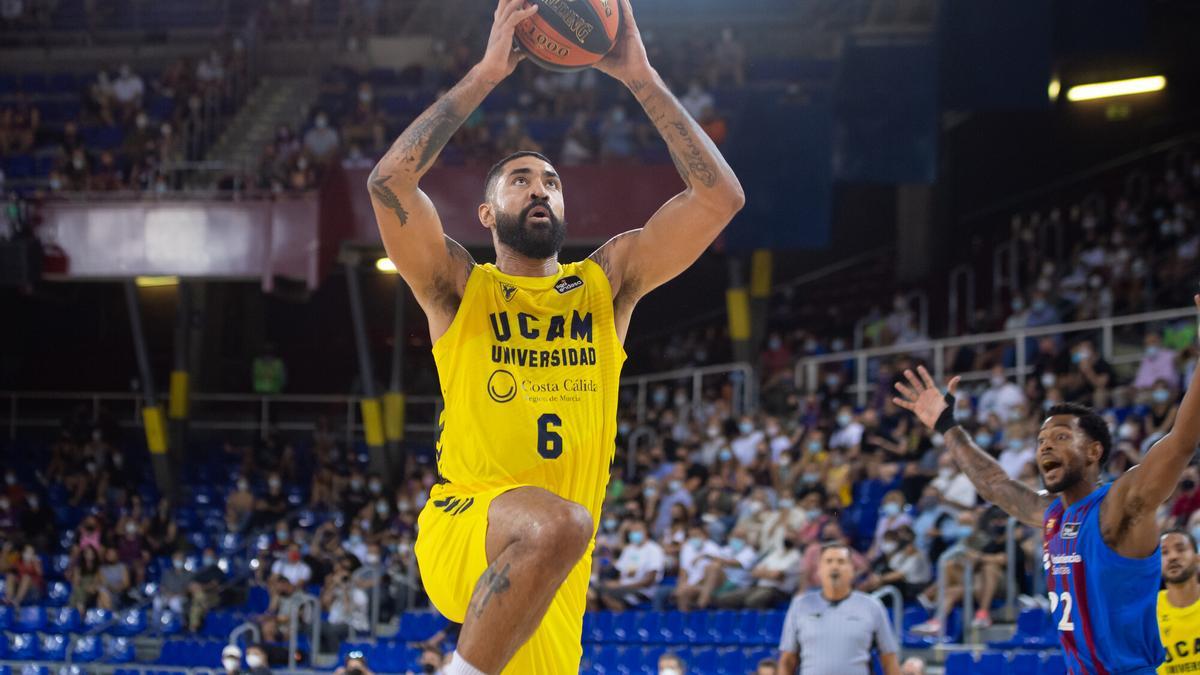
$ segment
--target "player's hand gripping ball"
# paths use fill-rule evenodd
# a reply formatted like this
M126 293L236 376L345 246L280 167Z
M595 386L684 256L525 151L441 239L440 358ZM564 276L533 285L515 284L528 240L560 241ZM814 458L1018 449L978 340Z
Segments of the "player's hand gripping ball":
M527 4L538 5L538 14L521 22L515 30L515 37L530 60L545 68L560 71L580 70L591 66L601 60L615 44L621 22L621 9L618 3L626 0L527 0Z

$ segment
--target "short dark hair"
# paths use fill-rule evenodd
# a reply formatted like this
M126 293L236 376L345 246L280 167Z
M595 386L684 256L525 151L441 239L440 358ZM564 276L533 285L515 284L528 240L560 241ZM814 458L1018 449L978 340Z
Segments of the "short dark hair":
M1173 527L1167 529L1161 533L1160 540L1168 535L1177 534L1186 537L1190 543L1193 551L1197 550L1197 542L1191 532L1185 529L1177 527Z
M539 152L527 150L521 150L508 155L500 160L490 168L485 181L485 199L490 197L493 188L495 183L499 178L505 166L510 162L523 157L534 157L551 164L553 163L545 156Z
M1111 433L1105 420L1090 407L1075 403L1063 403L1052 406L1046 413L1047 417L1058 415L1069 415L1077 417L1079 426L1091 440L1098 442L1102 445L1102 452L1099 462L1100 469L1104 467L1110 455L1113 443Z

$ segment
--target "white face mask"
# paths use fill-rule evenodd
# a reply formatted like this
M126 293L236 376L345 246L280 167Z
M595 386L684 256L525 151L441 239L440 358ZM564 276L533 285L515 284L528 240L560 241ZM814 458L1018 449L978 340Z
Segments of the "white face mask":
M247 654L246 659L247 665L251 668L258 668L265 665L263 657L257 653Z
M227 658L223 658L222 663L226 670L226 671L230 672L234 671L238 669L240 665L240 661L238 659L231 657Z

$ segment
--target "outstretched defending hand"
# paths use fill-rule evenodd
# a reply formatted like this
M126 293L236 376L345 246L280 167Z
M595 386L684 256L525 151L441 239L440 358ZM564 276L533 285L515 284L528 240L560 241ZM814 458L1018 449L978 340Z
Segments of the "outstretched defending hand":
M489 37L486 51L479 65L481 71L489 81L498 82L511 74L517 65L525 56L514 44L514 33L517 25L521 22L537 13L539 7L535 4L523 8L525 0L499 0L494 16L494 20Z
M904 371L905 377L911 386L906 385L902 382L896 382L895 387L902 396L892 398L897 405L914 413L927 428L933 429L940 416L947 407L945 398L924 366L918 366L919 377L910 369ZM956 395L960 377L956 376L948 381L948 391L952 396Z
M622 14L622 24L614 45L605 57L593 67L626 84L635 79L644 78L650 66L645 48L631 8L630 0L616 0Z

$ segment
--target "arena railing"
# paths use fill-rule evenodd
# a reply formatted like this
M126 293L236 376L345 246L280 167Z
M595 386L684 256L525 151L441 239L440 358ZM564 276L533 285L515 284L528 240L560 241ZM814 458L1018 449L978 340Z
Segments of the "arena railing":
M264 437L272 430L288 432L312 432L317 417L338 415L342 420L342 432L347 448L364 435L359 411L360 397L344 395L316 395L282 394L278 395L194 393L190 396L193 410L188 420L189 428L194 430L232 432L255 432ZM112 415L121 428L142 428L141 411L146 398L137 392L6 391L0 391L0 401L6 402L6 423L9 439L15 439L20 429L57 429L80 406L85 406L91 420L98 421L104 412ZM405 424L406 433L433 435L436 431L436 421L441 408L441 398L436 396L406 396L406 420L428 418L429 422L409 422ZM412 407L428 407L429 415L415 415Z
M892 623L896 636L897 649L896 656L898 662L902 662L903 636L904 629L903 624L904 602L903 596L897 587L893 585L886 585L875 590L870 595L881 602L886 598L891 600Z
M871 394L879 384L868 379L869 361L885 357L908 356L927 359L931 364L935 380L941 385L947 373L947 354L951 349L996 345L1013 349L1016 366L1009 371L1022 386L1031 369L1030 338L1086 332L1100 334L1099 347L1104 359L1113 365L1139 362L1142 356L1140 348L1121 355L1115 352L1115 330L1119 328L1144 326L1195 317L1196 307L1183 307L1123 316L931 340L805 357L796 361L793 374L795 387L804 391L815 392L820 385L820 367L829 364L853 363L855 380L846 390L854 395L857 406L865 406ZM958 373L964 381L987 380L989 371Z
M658 373L634 376L622 377L620 387L624 388L631 387L636 388L636 405L637 421L642 423L646 420L648 409L647 401L650 385L658 383L677 385L686 382L690 385L689 407L696 404L703 399L704 381L705 377L728 376L728 381L733 384L732 413L737 415L757 409L757 383L754 368L750 363L731 363L692 368L684 368Z

